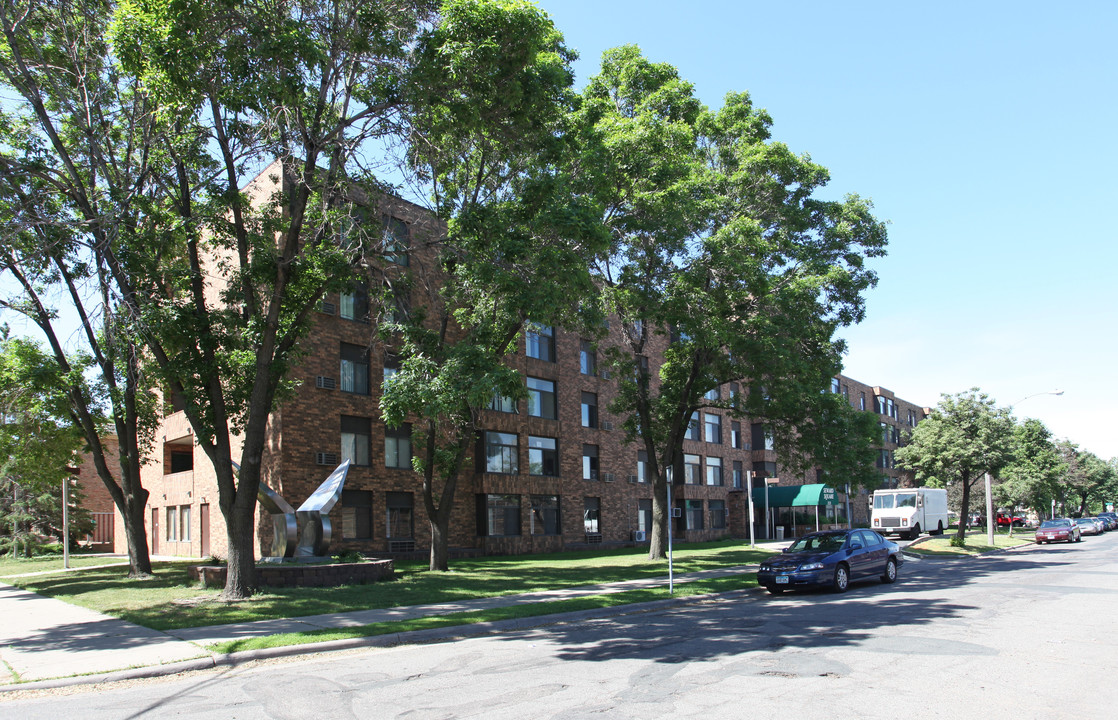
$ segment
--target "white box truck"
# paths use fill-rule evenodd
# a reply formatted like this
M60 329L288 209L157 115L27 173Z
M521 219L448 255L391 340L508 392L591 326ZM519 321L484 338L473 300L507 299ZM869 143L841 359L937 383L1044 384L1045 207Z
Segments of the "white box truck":
M941 534L949 525L946 489L921 488L879 489L874 492L871 519L872 529L884 535L892 534L914 539L922 532L926 531L932 534Z

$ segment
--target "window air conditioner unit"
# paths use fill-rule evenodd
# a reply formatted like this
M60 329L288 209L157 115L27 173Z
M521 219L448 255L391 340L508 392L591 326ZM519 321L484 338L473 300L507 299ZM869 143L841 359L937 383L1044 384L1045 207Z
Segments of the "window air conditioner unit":
M604 369L599 372L599 377L604 380L608 380L610 377L610 373L608 369Z
M336 381L333 377L320 376L316 376L316 388L332 390L336 388Z
M325 314L330 315L335 315L337 311L335 303L327 302L323 301L320 305L320 311Z
M614 473L603 473L603 482L614 482L615 478Z
M613 426L612 422L608 421L602 421L600 424L602 430L607 431L613 431Z
M335 466L338 464L337 454L335 453L318 452L316 455L316 465Z
M636 474L631 474L627 476L627 479L629 483L634 484L638 482L638 478Z
M633 531L633 540L637 542L642 542L646 541L646 531L641 530Z

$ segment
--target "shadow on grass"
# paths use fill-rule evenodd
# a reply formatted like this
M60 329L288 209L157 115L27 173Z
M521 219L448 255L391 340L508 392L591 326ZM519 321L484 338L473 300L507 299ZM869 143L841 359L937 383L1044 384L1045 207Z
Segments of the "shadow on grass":
M186 569L197 562L158 563L154 578L139 580L127 579L126 568L103 568L63 577L23 578L18 586L159 630L226 624L269 619L448 602L660 577L666 574L666 562L647 560L647 549L625 549L464 559L453 563L449 572L429 572L422 563L400 563L395 581L330 588L268 588L246 601L226 602L219 599L220 590L201 588L190 580ZM690 544L675 550L674 572L685 573L755 563L772 551L749 547L738 541Z

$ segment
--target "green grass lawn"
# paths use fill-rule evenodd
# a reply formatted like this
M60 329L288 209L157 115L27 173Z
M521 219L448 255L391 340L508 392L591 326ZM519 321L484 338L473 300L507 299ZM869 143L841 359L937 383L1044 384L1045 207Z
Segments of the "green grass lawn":
M0 580L11 582L12 576L30 573L53 571L65 572L63 555L55 555L37 556L33 558L12 558L8 556L0 557ZM108 557L92 557L75 553L70 555L70 568L78 568L96 565L119 564L127 565L127 560L122 558Z
M989 545L986 530L973 530L966 533L966 545L962 548L953 546L950 541L956 534L952 531L946 531L943 535L922 539L917 545L907 547L906 552L922 555L935 556L972 556L993 550L1020 546L1034 543L1034 530L1027 529L1015 529L1012 536L1006 531L995 531L993 545Z
M127 567L78 570L66 574L8 579L14 585L160 630L359 610L446 602L654 577L666 577L666 562L648 562L646 549L629 548L616 550L463 559L452 561L449 573L427 571L425 563L398 563L396 581L331 588L269 588L242 602L220 601L218 589L203 589L189 580L186 569L197 562L157 563L155 577L148 579L128 579ZM676 546L673 565L676 574L755 563L774 551L750 547L741 540ZM738 588L755 581L752 573L736 579Z

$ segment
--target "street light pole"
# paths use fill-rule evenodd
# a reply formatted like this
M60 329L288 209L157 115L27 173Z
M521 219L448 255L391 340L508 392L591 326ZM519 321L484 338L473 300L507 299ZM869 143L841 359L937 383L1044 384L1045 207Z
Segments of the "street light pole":
M755 515L754 502L752 492L752 471L746 471L746 486L748 509L748 519L750 542L751 547L755 547Z

